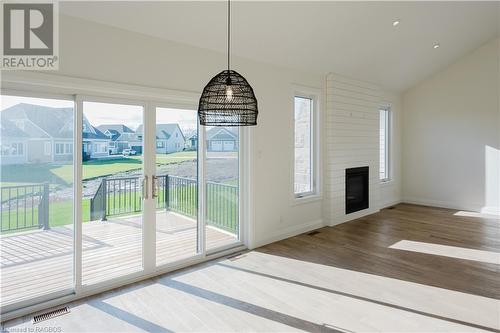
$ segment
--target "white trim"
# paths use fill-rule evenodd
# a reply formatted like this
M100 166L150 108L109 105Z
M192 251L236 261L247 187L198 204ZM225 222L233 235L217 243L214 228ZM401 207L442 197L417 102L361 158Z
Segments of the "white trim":
M387 202L389 203L384 203L379 205L379 210L380 210L393 206L397 205L403 202L400 200L394 200L396 201Z
M206 147L205 142L206 130L205 126L200 126L198 116L197 118L198 140L197 145L198 167L198 237L198 252L202 253L206 256L206 222L205 224L206 216L205 198L206 168Z
M321 124L322 90L317 88L301 86L300 85L292 84L292 113L290 125L292 130L291 133L291 153L292 159L291 164L293 167L290 175L291 181L291 193L290 204L291 206L322 200L321 171L322 173L322 156L321 141L322 129ZM294 117L295 107L295 98L297 97L311 99L313 104L312 117L312 139L313 153L312 151L313 174L312 178L313 184L313 191L302 193L295 193L294 187L295 177L295 121Z
M240 219L239 223L240 229L240 239L249 249L254 248L255 238L255 224L253 210L250 208L253 207L253 198L251 194L253 193L253 182L251 182L252 162L252 136L253 132L251 128L245 127L240 129L239 156L240 174L239 174L240 214Z
M359 218L379 212L379 207L374 208L372 207L366 209L355 212L348 214L340 215L335 217L330 221L328 222L328 226L333 226L337 225L354 220Z
M481 208L480 213L485 214L491 215L498 216L500 217L500 206L494 207L496 206L486 206Z
M301 234L320 228L324 227L323 220L319 219L320 220L316 220L297 225L288 227L277 231L258 241L255 245L255 247L260 247L272 243Z
M86 95L97 97L101 96L105 98L112 97L122 99L147 100L168 103L171 105L176 105L181 108L187 105L192 105L192 101L198 101L200 92L185 91L118 83L106 81L86 79L37 72L15 71L4 71L2 74L2 85L7 88L15 90L17 89L23 91L29 90L43 94L52 92L60 94L71 95L75 94Z
M73 221L74 225L74 268L73 272L74 286L74 290L77 296L81 293L82 277L82 253L83 249L82 242L82 226L83 222L82 211L82 207L83 193L81 187L83 175L83 168L82 153L73 153L73 162L74 168L73 172L74 176L74 184L78 184L78 186L73 185L74 200L75 200L73 205L74 209ZM83 102L79 96L75 96L75 109L74 113L75 117L74 128L74 147L73 151L80 152L83 147L83 139L81 134L83 126Z
M311 194L306 196L300 197L295 197L295 200L292 200L291 205L291 206L295 206L317 202L322 200L322 196L314 193L313 191Z
M458 210L463 210L477 212L481 212L482 206L481 204L472 205L468 204L462 204L457 202L447 201L435 200L423 198L415 197L404 197L402 201L404 203L419 205L435 207L440 208L444 208Z
M379 115L379 148L379 172L378 177L381 184L387 183L393 180L392 174L393 166L393 146L392 142L393 132L393 120L392 122L393 114L390 104L385 103L380 106L378 111ZM387 178L380 178L380 111L386 111L387 113L386 134L385 132L386 146L385 148L386 156L384 163L386 170Z
M142 140L143 147L142 156L142 173L143 177L147 177L148 181L144 182L145 189L143 189L143 193L147 193L146 198L142 198L143 202L142 217L142 257L143 274L149 274L156 271L156 199L152 196L155 189L154 177L156 174L156 116L156 111L152 102L146 102L143 106L142 123L143 127Z

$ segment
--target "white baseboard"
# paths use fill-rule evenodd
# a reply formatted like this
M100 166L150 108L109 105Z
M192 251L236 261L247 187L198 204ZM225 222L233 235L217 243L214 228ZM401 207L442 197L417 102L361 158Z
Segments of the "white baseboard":
M500 207L488 206L484 207L483 207L480 212L483 214L496 215L500 216Z
M446 208L451 209L468 211L479 212L481 211L481 205L468 205L455 202L432 200L422 198L410 197L404 197L402 202L412 204L429 206L441 208Z
M400 199L390 202L381 204L379 207L380 210L386 208L397 205L397 204L402 203L402 200L398 200Z
M311 221L306 223L282 229L261 240L255 242L255 248L259 247L275 242L288 238L304 233L308 232L312 230L324 227L323 220L319 220Z
M337 225L354 220L359 218L379 212L379 208L377 207L375 208L370 208L350 214L338 216L336 217L327 224L329 226L333 226Z

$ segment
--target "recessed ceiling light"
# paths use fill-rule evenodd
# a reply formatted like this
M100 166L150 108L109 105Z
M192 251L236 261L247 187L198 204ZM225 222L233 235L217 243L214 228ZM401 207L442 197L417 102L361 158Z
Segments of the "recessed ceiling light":
M393 21L392 25L395 27L399 25L400 24L400 20L396 20L394 21Z
M440 44L439 43L435 43L433 46L434 49L438 49L440 46Z

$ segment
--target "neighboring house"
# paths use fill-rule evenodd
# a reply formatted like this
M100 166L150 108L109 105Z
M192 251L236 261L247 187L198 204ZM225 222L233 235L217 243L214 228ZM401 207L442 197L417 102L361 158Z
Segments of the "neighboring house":
M33 162L37 163L50 162L68 162L72 160L73 150L73 108L55 108L24 103L20 103L10 107L0 112L1 116L2 127L8 127L11 129L9 135L11 140L15 134L23 135L25 142L22 147L22 151L26 156L24 162ZM14 125L20 132L14 133L12 129Z
M87 118L84 116L83 118L82 147L83 160L93 159L97 158L101 158L109 156L109 144L110 140L108 136L107 136L97 128L91 125Z
M5 119L0 119L0 165L15 164L22 164L27 163L27 154L26 150L27 146L27 142L29 135L15 126L15 124Z
M125 148L126 149L131 148L130 143L137 141L135 132L127 126L118 124L112 124L108 125L101 125L96 127L109 138L109 150L110 154L121 154Z
M176 152L183 151L185 147L185 138L183 133L178 124L156 124L156 154L164 154ZM144 126L140 125L136 132L138 138L142 139L143 131L143 127Z
M238 146L238 134L237 129L227 129L223 127L213 127L206 132L207 151L213 152L232 151L237 151L239 147Z
M55 162L72 162L74 150L73 144L74 128L74 113L73 108L56 108L45 106L23 103L19 103L0 112L2 125L12 129L14 125L20 132L14 133L11 129L9 135L9 140L13 139L14 134L24 135L25 142L22 146L22 151L26 156L24 162L42 163ZM83 120L83 159L105 157L109 155L108 146L109 138L96 128L89 123L88 119L84 115Z
M186 141L185 145L187 150L197 150L198 146L198 134L195 132L189 136L186 140Z

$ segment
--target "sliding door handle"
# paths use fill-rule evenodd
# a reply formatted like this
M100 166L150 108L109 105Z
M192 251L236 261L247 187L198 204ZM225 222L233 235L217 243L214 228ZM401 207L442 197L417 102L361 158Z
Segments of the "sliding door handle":
M153 175L152 178L152 198L154 198L158 197L158 189L157 191L158 184L158 180L157 176Z
M142 181L142 193L143 199L148 199L148 177L149 176L145 175Z

